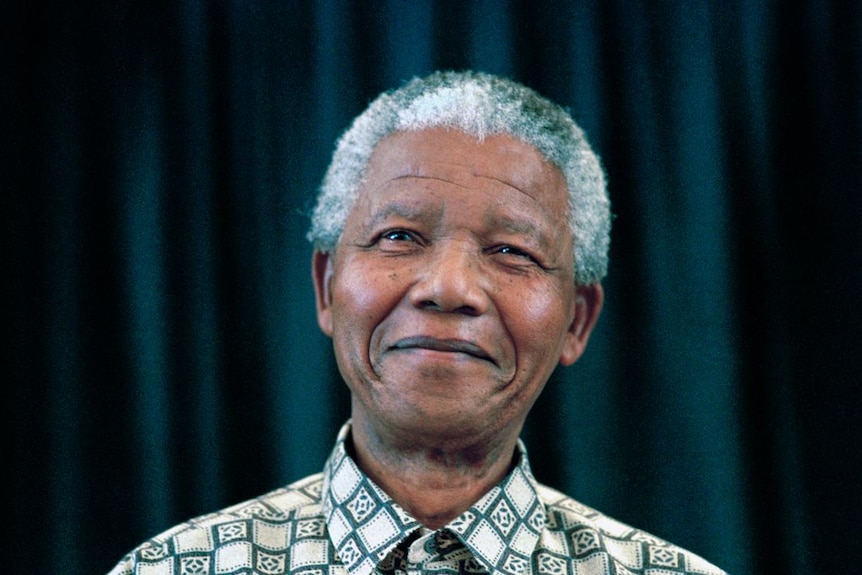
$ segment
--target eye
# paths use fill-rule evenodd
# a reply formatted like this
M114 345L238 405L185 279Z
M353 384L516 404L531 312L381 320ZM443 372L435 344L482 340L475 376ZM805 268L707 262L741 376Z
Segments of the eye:
M408 253L412 253L417 249L423 246L423 240L421 236L415 232L403 229L391 229L380 233L372 243L379 251L399 254Z
M527 258L532 257L528 253L521 249L511 246L502 246L499 251L502 254L510 254L514 256L518 256Z
M380 239L385 240L392 242L405 242L403 241L412 242L417 240L412 233L404 230L390 230L380 235Z
M526 251L516 247L508 245L504 245L497 249L497 253L504 255L511 256L528 260L534 262L536 261L532 255Z

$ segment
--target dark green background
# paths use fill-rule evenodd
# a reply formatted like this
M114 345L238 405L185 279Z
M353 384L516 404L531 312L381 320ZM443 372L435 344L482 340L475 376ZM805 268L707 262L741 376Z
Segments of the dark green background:
M2 7L0 115L2 134L2 413L6 486L2 572L80 574L105 572L132 546L181 520L243 500L318 470L347 414L347 395L313 315L305 216L338 135L377 93L432 69L469 67L512 76L570 108L605 161L616 215L605 313L583 361L556 375L533 413L525 436L538 478L616 517L690 548L734 573L833 573L854 571L862 551L858 384L862 381L862 14L859 2L411 1L164 1L58 2L31 0Z

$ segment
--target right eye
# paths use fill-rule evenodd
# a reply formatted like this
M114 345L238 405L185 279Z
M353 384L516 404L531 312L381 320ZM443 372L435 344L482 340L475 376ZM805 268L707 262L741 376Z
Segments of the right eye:
M380 237L382 240L386 240L391 242L416 241L414 236L410 232L403 230L392 230L383 233Z
M403 229L392 229L383 232L378 235L373 243L379 251L395 254L401 254L412 253L424 244L420 235L414 232Z

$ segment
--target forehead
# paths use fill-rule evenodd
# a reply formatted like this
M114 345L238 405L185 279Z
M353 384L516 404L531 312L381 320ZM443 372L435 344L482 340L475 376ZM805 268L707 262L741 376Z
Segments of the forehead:
M435 128L420 131L397 132L381 140L376 147L368 166L360 193L360 199L365 199L391 184L404 180L427 180L431 182L444 182L453 186L493 195L510 196L517 192L544 211L556 216L568 214L568 197L565 179L559 169L548 161L533 146L506 134L488 136L482 139L456 130Z

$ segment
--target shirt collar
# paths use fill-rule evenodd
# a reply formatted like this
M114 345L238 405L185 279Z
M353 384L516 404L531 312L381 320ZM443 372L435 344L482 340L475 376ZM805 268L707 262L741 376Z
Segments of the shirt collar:
M348 453L345 444L350 431L349 422L340 431L336 445L324 469L323 488L323 509L330 537L339 557L351 575L366 575L400 543L422 528L421 524L398 505L378 486L360 470ZM519 456L517 465L508 476L460 516L437 532L453 534L488 572L514 575L526 572L530 559L545 523L545 510L537 492L524 445L518 441Z

